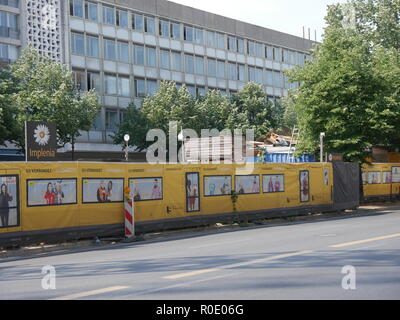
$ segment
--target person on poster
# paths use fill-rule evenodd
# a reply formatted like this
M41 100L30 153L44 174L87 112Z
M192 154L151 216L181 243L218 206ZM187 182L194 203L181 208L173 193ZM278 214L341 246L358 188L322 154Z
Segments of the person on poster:
M212 184L209 184L209 191L211 196L215 195L215 193L216 185L214 183L210 183Z
M328 173L329 175L328 169L325 169L324 172L324 179L325 185L328 185L329 183L329 178Z
M190 178L188 178L186 183L187 191L187 195L188 195L190 196L192 191L191 190L191 185L192 183Z
M58 181L55 185L54 191L53 191L55 195L55 204L59 205L62 204L64 197L64 191L63 193L62 188L61 181Z
M8 192L8 187L7 185L3 183L0 188L0 217L2 225L2 227L6 227L8 226L9 216L9 204L13 199L13 198Z
M152 191L152 195L151 198L154 199L161 199L161 193L160 188L158 184L158 179L156 179L155 178L153 187Z
M141 199L140 190L137 184L135 184L134 187L134 195L133 197L134 201L140 201Z
M245 192L244 188L242 184L239 184L239 188L238 193L240 194L244 194Z
M97 190L97 198L98 202L106 202L107 200L107 191L103 180L102 180L98 189Z
M276 175L275 180L274 186L275 192L280 192L281 190L281 186L279 176L277 176Z
M257 177L254 177L254 178L252 186L252 193L259 193L259 188L258 184Z
M272 179L272 177L270 176L268 184L268 192L272 192L270 193L274 192L274 187Z
M109 181L107 187L106 198L106 202L112 202L112 197L113 193L112 188L113 190L113 185L112 181Z
M52 205L56 204L56 197L55 195L53 186L51 182L50 181L47 185L47 187L43 197L47 205Z
M307 174L305 173L303 173L302 186L303 184L302 188L303 198L304 200L308 200L308 181Z
M196 209L195 206L196 201L197 197L197 186L195 183L193 186L192 193L190 195L190 202L189 200L190 208L189 206L190 210L190 211L194 211Z
M221 194L223 195L228 194L229 190L228 178L226 176L223 184L221 188Z

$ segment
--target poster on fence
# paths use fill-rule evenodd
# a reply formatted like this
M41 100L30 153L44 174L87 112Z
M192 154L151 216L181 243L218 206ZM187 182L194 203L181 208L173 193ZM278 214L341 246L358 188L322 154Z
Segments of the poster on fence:
M161 177L157 177L155 178L133 178L129 179L129 186L133 196L135 202L141 201L158 200L163 200L163 186Z
M197 173L187 173L186 176L186 211L189 212L196 212L200 210L199 187L199 174Z
M329 170L328 168L324 168L324 185L327 186L329 185Z
M238 194L258 194L260 191L260 179L258 175L249 175L245 176L235 176L235 189Z
M362 183L365 184L363 185L368 184L368 176L367 172L362 172Z
M123 191L124 179L108 178L99 179L97 178L84 178L82 182L83 203L102 203L123 202Z
M300 201L302 202L306 202L310 201L309 192L309 171L300 171Z
M13 227L19 226L19 215L18 186L18 180L17 176L11 175L2 175L0 178L0 228Z
M385 184L390 184L392 180L391 174L392 175L391 171L384 171L383 174L383 178L382 183Z
M263 175L263 192L265 193L269 193L284 192L285 187L284 182L284 177L283 173L278 175Z
M400 167L392 167L392 182L395 183L400 183Z
M368 172L368 184L380 184L381 182L381 172Z
M207 196L216 196L229 195L231 194L232 186L232 180L231 176L205 176L204 179L204 195Z
M76 179L39 179L35 180L27 180L27 194L28 206L51 206L58 205L77 204L77 190L76 186L77 184Z

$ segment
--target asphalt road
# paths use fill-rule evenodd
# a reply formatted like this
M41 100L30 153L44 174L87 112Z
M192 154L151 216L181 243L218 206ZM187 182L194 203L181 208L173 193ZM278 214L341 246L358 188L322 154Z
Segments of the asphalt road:
M219 299L346 299L400 299L400 210L389 210L384 212L349 218L241 229L235 231L211 233L206 232L167 239L163 241L152 241L103 247L89 250L78 250L21 259L7 259L0 261L0 299L160 299L164 300ZM342 286L343 266L353 266L355 273L355 289L344 290ZM41 284L52 284L47 279L43 281L42 267L49 265L55 268L55 289L43 289Z

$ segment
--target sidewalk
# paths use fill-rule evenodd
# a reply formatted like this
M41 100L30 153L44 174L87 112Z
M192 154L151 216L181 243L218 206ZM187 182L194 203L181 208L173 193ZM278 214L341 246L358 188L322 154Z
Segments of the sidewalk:
M335 212L317 213L294 217L266 219L254 221L250 223L240 225L237 223L224 225L219 223L206 227L201 227L176 230L145 234L138 237L132 241L126 241L123 237L87 239L53 244L46 244L44 243L13 249L0 250L0 259L13 258L17 258L30 257L55 252L59 253L76 249L92 250L107 246L120 245L128 245L140 241L161 241L176 237L183 236L194 235L203 232L211 233L231 231L245 227L249 228L306 222L326 220L334 218L347 218L366 215L376 212L391 210L400 210L400 202L391 203L387 202L376 203L363 205L355 210L348 210Z

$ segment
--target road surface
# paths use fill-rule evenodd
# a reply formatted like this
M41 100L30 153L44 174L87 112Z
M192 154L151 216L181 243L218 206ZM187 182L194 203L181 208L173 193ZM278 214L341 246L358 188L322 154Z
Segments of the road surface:
M0 299L160 299L164 300L219 299L371 299L400 299L400 210L390 210L361 216L273 226L248 228L225 232L206 232L155 241L151 241L102 247L95 249L75 250L27 258L0 260ZM55 281L51 282L50 273L42 274L43 266L50 266L50 270L55 270ZM345 265L351 267L344 270Z

